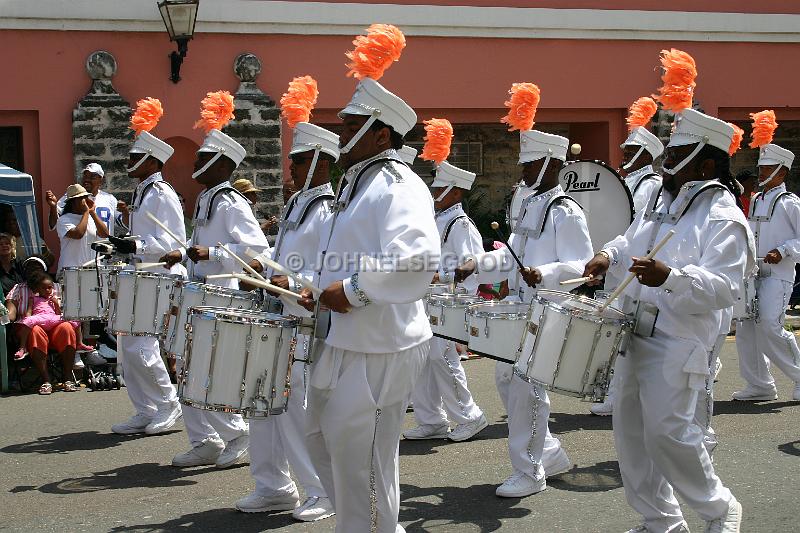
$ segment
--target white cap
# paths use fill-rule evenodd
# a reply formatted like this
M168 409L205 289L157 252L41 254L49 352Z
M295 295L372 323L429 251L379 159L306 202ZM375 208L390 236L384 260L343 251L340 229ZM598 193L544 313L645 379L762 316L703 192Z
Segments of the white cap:
M765 166L782 165L790 170L795 156L792 152L775 144L767 144L760 147L759 152L759 157L757 166Z
M171 157L175 149L165 142L159 139L148 132L142 131L137 137L129 153L136 154L143 153L151 156L164 163Z
M372 116L374 111L378 111L377 119L391 128L400 135L405 136L416 124L417 116L413 109L400 98L386 89L376 81L370 78L363 78L358 84L351 100L344 109L339 112L338 116L342 119L345 114Z
M96 163L90 163L83 169L83 173L87 171L93 174L99 175L100 177L104 177L104 171L100 164Z
M405 145L397 151L400 157L403 161L409 165L413 164L418 154L418 150L408 145Z
M539 160L548 156L565 162L570 140L564 137L535 130L529 130L527 131L520 131L520 153L519 164L522 164Z
M470 190L477 174L458 168L445 161L436 167L436 175L431 187L445 187L452 186L467 190Z
M325 129L307 122L298 122L294 128L293 133L293 140L289 155L292 155L308 151L312 151L318 148L322 152L332 156L335 160L339 160L339 136Z
M208 133L202 145L197 151L199 152L220 153L226 156L234 162L237 168L246 156L246 151L239 143L229 136L217 129L211 129Z
M675 125L667 147L682 146L703 143L720 149L728 153L734 134L734 130L732 126L723 120L704 114L692 109L686 109L675 115Z
M654 160L660 156L664 151L664 146L660 139L646 128L641 126L638 126L632 130L629 136L620 147L623 148L627 146L637 146L644 147Z

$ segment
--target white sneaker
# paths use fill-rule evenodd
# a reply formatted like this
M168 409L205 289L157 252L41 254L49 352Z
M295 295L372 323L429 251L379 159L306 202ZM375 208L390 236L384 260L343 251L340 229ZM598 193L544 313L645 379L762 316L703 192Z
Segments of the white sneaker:
M259 513L264 512L293 510L299 505L299 495L295 486L291 492L277 492L266 495L262 495L255 491L248 495L238 500L235 504L235 508L241 512L250 513Z
M475 421L457 425L454 429L449 432L448 439L454 442L461 442L466 441L472 438L488 426L488 422L486 419L484 414L480 414L482 415Z
M224 443L220 440L208 439L207 440L185 452L177 455L172 460L172 466L179 467L189 467L207 465L213 465L225 447Z
M800 382L796 382L795 385L793 392L793 400L798 401L800 401Z
M434 425L421 425L413 429L404 432L403 437L408 440L447 439L449 432L449 426L446 424L438 425Z
M73 365L73 369L78 370L84 369L85 367L84 363L81 358L80 354L76 352L74 361Z
M739 533L742 517L742 505L732 496L727 513L720 518L706 522L705 533Z
M771 389L758 389L748 384L743 390L734 392L731 399L739 401L769 401L777 399L777 391L774 387Z
M127 420L121 423L116 424L111 427L112 432L118 434L131 434L144 433L146 428L151 421L151 419L144 414L136 413Z
M598 416L611 416L613 412L613 404L609 401L605 401L600 403L594 403L590 406L590 410L591 414Z
M172 428L177 420L181 418L182 414L180 404L177 402L170 403L168 407L158 410L156 415L145 429L146 433L151 435L165 432Z
M249 439L249 434L245 434L225 443L223 451L219 455L215 463L217 468L227 468L238 462L248 451Z
M545 477L538 481L526 474L516 470L510 477L503 482L496 490L497 497L519 498L528 496L542 491L546 489L546 481Z
M559 448L559 450L552 460L548 461L543 461L543 469L544 467L546 477L548 478L570 471L573 465L563 448Z
M308 497L303 504L298 507L293 511L292 515L295 520L306 522L313 522L327 518L335 514L334 508L329 498L325 497Z

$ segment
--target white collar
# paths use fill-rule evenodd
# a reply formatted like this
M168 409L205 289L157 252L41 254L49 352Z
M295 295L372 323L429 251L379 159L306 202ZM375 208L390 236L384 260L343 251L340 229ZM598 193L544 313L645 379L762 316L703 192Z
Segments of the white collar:
M357 175L360 171L374 161L383 158L390 158L400 160L400 156L394 149L390 148L365 160L355 164L345 171L344 179L350 180L353 176Z
M772 196L779 193L787 191L786 190L786 188L785 183L781 183L781 184L769 190L762 194L762 195L765 199L769 196Z
M436 213L435 214L435 218L446 217L444 216L456 214L455 215L464 213L462 203L458 202L450 207Z
M555 196L561 194L565 194L560 184L559 184L554 187L548 190L528 197L530 202L537 202L550 199Z
M154 182L164 180L161 174L160 171L151 175L146 179L141 182L137 185L137 190L141 190L149 184Z
M305 201L308 201L322 194L329 193L333 192L330 182L325 183L317 186L304 191L299 194L296 200L298 204Z
M652 165L647 165L635 171L629 173L625 179L633 181L638 181L638 179L647 175L655 173Z
M219 190L225 188L233 188L229 181L226 180L219 184L209 189L202 191L199 196L199 199L204 198L215 193Z

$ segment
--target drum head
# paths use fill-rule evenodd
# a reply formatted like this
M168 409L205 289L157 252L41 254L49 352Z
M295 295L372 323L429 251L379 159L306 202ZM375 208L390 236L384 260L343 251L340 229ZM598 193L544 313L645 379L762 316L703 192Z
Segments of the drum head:
M603 306L603 302L565 292L552 290L541 289L537 291L535 298L541 301L547 302L552 306L589 318L593 318L607 320L625 320L626 316L620 311L612 307L605 307L600 314L599 309Z
M617 172L601 161L574 161L565 165L559 174L559 180L564 191L582 206L585 213L594 251L599 251L603 245L627 230L633 219L633 204L631 195L623 180Z
M514 191L510 201L506 209L506 221L510 231L513 231L519 216L522 206L524 200L534 192L533 190L525 186L524 182L521 181L514 186Z

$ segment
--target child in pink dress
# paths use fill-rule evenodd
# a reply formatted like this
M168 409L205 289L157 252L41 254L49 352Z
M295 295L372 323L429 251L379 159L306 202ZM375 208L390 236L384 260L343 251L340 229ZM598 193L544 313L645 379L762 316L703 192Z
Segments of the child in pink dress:
M45 332L50 332L61 323L65 322L61 315L61 307L59 299L55 294L53 281L46 272L36 272L29 281L29 287L32 293L25 316L17 323L25 327L18 328L18 335L21 348L15 355L15 359L21 359L24 353L28 337L32 328L39 325ZM68 321L73 327L79 328L81 324L77 321Z

